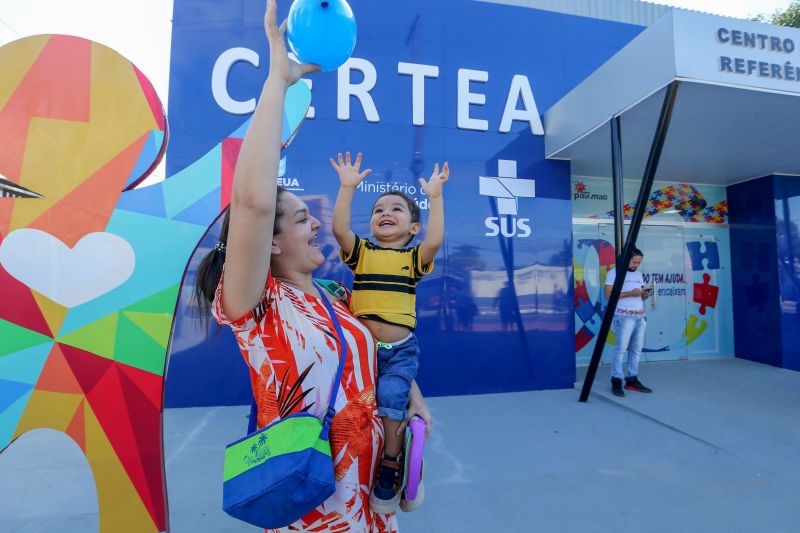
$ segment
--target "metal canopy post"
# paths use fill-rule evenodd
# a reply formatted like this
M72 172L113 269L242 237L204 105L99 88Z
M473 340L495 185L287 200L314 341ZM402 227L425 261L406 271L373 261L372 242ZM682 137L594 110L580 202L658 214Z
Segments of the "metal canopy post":
M614 236L616 264L619 264L623 253L624 231L624 209L623 176L621 142L621 116L616 116L610 120L611 131L612 163L613 199L614 217Z
M607 339L614 313L621 293L624 280L624 274L631 259L654 179L663 149L680 83L676 80L670 83L667 89L662 106L655 134L646 165L643 178L633 216L624 246L624 250L616 265L617 274L605 312L584 383L580 395L579 402L587 402ZM619 219L619 213L615 213L615 235L621 231ZM621 168L621 143L619 157L617 161ZM619 206L615 205L615 210L620 210ZM615 130L612 119L612 131ZM612 146L614 142L612 133Z

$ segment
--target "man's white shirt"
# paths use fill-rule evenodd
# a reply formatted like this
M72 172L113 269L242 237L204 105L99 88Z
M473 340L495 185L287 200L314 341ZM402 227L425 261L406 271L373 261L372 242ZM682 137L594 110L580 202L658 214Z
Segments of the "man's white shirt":
M620 298L614 314L626 316L642 316L644 313L644 303L640 295L635 297L630 297ZM644 284L644 280L641 272L639 270L632 272L626 270L622 290L622 292L628 292L637 289L641 289ZM605 284L612 287L616 278L616 269L612 269L606 274Z

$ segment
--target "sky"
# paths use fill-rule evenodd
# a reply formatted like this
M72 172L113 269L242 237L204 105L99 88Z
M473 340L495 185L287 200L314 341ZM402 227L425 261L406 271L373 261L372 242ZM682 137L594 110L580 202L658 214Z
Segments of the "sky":
M790 0L668 0L666 1L656 1L651 3L667 5L727 16L739 18L750 18L759 14L771 14L778 9L783 10L791 3Z
M0 0L0 46L21 37L46 33L61 33L81 36L102 43L116 50L135 64L149 77L166 107L168 90L170 40L171 34L172 1L168 0ZM785 9L792 0L665 0L657 3L739 18L749 18L758 14L770 14L777 9ZM163 163L146 182L163 180L164 168Z

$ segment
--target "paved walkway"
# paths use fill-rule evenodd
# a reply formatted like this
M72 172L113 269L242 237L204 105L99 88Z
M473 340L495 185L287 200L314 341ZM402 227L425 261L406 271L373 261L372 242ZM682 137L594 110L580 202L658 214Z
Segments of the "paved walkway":
M416 512L399 516L403 533L534 532L795 532L800 530L800 373L733 359L716 361L642 364L641 379L657 391L652 395L632 393L620 400L609 393L607 368L602 368L589 404L577 403L577 390L552 391L429 399L436 422L426 453L426 504ZM97 509L91 475L76 446L61 434L40 430L23 437L0 456L0 532L97 532ZM245 428L247 407L172 409L165 414L167 469L172 533L225 533L258 531L230 519L220 509L222 453L224 444L238 437Z

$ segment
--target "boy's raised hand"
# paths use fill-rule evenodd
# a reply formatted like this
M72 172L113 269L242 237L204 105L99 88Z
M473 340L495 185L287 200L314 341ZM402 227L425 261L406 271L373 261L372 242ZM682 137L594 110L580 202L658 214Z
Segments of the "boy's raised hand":
M355 189L372 171L372 169L367 169L362 172L360 170L362 159L362 152L357 154L355 162L351 164L351 157L350 152L346 152L344 159L341 153L338 154L338 165L333 159L329 159L331 164L338 174L341 188L350 188Z
M445 162L440 173L438 162L435 166L433 173L427 182L422 178L419 179L420 184L422 189L429 198L437 198L441 196L444 183L449 179L449 167L448 162Z

